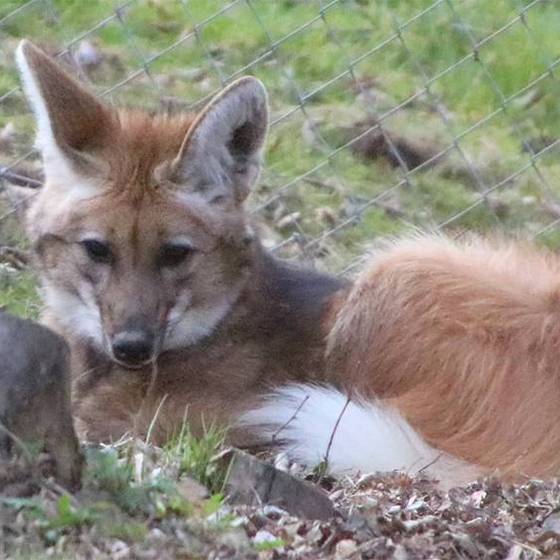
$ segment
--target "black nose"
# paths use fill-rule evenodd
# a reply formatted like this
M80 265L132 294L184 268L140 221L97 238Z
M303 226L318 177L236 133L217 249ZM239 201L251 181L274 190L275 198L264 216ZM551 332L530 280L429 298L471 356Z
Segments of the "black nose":
M120 361L130 365L139 365L149 361L152 356L154 348L154 343L153 338L150 334L143 331L125 331L115 335L112 342L112 350L115 358Z

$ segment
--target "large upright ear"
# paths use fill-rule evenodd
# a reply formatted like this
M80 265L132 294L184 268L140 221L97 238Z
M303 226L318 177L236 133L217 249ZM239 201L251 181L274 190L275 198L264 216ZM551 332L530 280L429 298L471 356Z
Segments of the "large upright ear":
M210 203L226 203L230 201L239 204L246 198L259 174L261 162L261 154L268 126L268 106L266 90L261 82L253 77L244 77L233 83L211 101L196 118L187 133L178 155L171 165L171 180L191 192L196 192Z
M59 174L64 168L70 166L71 171L85 173L90 172L95 160L94 155L102 146L111 130L113 119L112 112L68 74L45 53L27 40L22 40L17 50L16 57L26 95L35 115L37 123L37 132L36 145L42 153L44 161L46 179L53 173Z

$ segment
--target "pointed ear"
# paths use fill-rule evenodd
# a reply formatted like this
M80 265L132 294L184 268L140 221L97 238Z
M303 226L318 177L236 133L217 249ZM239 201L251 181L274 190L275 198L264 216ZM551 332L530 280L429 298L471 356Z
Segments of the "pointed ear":
M268 107L266 90L260 81L252 77L244 77L233 83L211 101L197 117L188 131L178 155L171 165L170 180L191 192L196 192L211 204L232 202L239 204L246 198L258 177L261 163L261 154L268 126Z
M94 155L102 146L111 129L113 121L112 112L68 74L45 53L27 40L23 40L17 49L16 58L26 95L35 115L37 123L37 132L36 145L42 153L45 164L45 176L49 178L49 170L61 171L60 167L64 165L71 167L73 171L88 172L94 163Z

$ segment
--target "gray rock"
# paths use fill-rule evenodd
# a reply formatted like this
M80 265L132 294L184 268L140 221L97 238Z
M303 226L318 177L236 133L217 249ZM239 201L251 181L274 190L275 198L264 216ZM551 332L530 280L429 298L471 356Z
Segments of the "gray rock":
M229 501L236 504L257 505L269 504L282 509L293 515L310 519L326 520L335 516L336 511L328 496L317 486L294 477L287 473L279 470L273 466L239 450L231 450L224 456L224 460L229 462L228 473L226 481L226 491Z

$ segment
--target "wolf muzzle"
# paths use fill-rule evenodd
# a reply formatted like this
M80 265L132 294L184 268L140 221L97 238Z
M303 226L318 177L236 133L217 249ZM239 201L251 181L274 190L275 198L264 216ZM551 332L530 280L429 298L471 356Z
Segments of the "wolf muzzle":
M155 353L155 333L144 330L126 330L118 333L113 336L111 343L111 349L115 359L124 365L132 367L137 367L143 365L152 360Z

